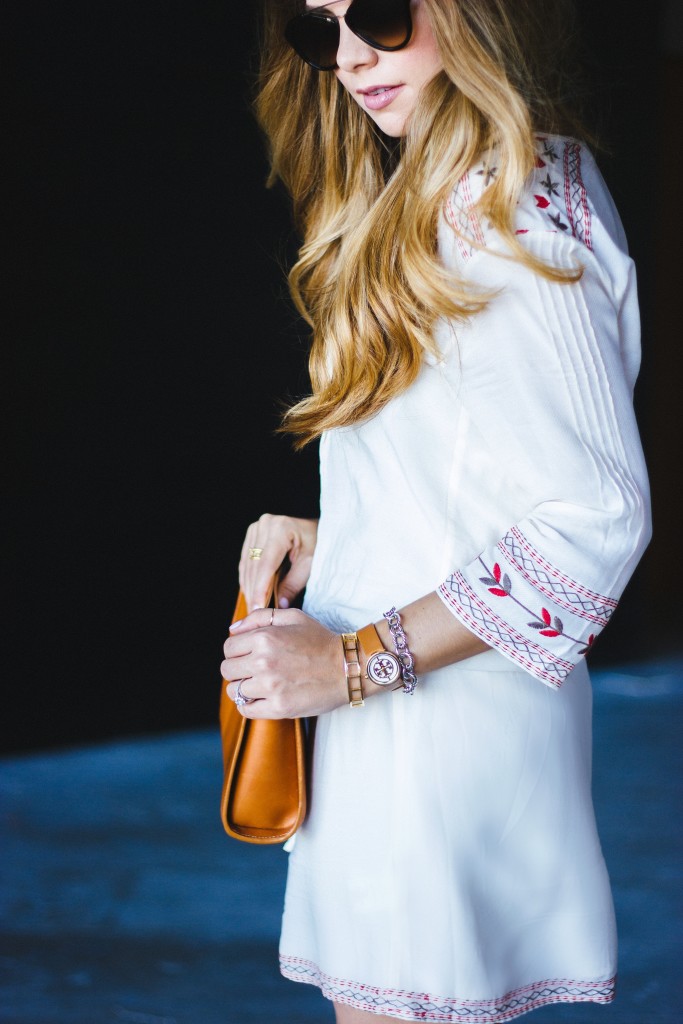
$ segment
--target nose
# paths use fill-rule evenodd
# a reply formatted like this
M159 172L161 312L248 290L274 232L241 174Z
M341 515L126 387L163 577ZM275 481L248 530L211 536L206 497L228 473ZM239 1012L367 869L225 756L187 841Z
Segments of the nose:
M353 33L347 26L344 20L339 20L340 39L337 54L337 65L339 69L346 71L354 71L360 68L373 66L378 60L377 51Z

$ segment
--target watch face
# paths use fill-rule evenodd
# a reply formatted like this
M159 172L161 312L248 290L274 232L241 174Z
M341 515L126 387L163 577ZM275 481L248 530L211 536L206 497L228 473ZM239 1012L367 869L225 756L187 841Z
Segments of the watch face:
M368 659L366 670L368 678L379 685L389 685L396 682L399 678L401 673L400 666L398 659L395 655L388 652L381 652L373 655Z

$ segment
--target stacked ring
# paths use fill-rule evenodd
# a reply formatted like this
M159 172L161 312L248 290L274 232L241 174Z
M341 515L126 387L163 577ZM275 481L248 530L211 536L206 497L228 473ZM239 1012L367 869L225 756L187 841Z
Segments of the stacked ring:
M236 706L240 707L254 702L256 698L249 698L244 695L241 688L244 680L240 680L237 685L236 693L233 699Z
M250 547L248 553L248 557L253 560L257 560L261 558L263 551L263 549L259 547Z

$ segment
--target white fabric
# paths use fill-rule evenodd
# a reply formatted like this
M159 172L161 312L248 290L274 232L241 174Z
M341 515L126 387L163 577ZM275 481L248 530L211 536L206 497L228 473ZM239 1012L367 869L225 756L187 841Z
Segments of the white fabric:
M437 333L442 359L427 361L416 383L368 423L327 433L321 441L321 522L305 610L337 631L357 628L437 588L449 609L495 649L422 678L413 697L394 694L369 700L362 710L339 709L317 721L310 814L291 853L281 947L283 973L313 983L337 1001L409 1021L503 1021L550 1002L611 999L616 949L611 895L593 817L590 789L590 686L582 652L608 620L649 536L647 481L630 399L640 357L635 279L617 216L592 158L573 141L540 137L538 167L518 210L518 237L533 253L555 264L585 267L579 284L553 284L499 254L501 241L471 206L496 167L473 168L452 196L439 229L443 262L483 287L499 290L486 311L466 326L440 325Z

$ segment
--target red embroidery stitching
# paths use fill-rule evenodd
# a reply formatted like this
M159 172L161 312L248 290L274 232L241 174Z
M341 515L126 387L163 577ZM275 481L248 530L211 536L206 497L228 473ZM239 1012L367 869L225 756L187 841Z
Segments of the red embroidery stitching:
M617 600L608 597L597 593L583 586L553 566L535 549L518 527L513 526L503 540L504 544L510 538L514 538L522 549L541 567L553 578L563 584L569 590L581 595L587 600L612 611L617 607ZM609 619L609 614L605 610L604 615Z
M503 598L508 597L530 615L534 616L535 612L512 593L512 584L510 578L507 574L501 574L500 566L496 563L491 571L488 567L480 556L478 560L488 575L478 579L484 584L492 595ZM565 632L562 620L556 616L552 617L549 611L545 608L541 608L540 616L527 623L529 627L539 631L540 635L550 638L561 636L581 646L583 641L571 636Z
M570 147L565 145L564 154L564 190L565 206L572 234L576 237L575 226L573 216L571 200L570 177L570 170L569 157Z
M558 605L571 613L595 623L602 629L608 623L613 611L611 607L606 607L604 603L597 604L593 601L585 599L579 594L568 590L565 585L552 577L549 572L534 565L530 557L525 558L520 546L510 531L497 546L502 555L506 558L511 568L544 596L552 600Z
M455 572L439 587L439 592L468 626L483 639L504 651L508 656L551 685L558 686L574 667L570 662L562 660L560 671L550 652L528 641L510 624L496 615L489 604L478 599L464 575ZM548 563L535 549L517 527L513 527L496 546L512 570L535 590L572 614L595 623L601 628L607 624L617 602L580 585ZM563 619L543 605L536 611L513 593L513 581L498 561L490 568L481 556L477 559L487 575L478 577L492 596L501 599L508 598L530 616L527 626L549 640L561 637L578 646L577 658L589 653L598 631L591 632L586 640L567 632ZM545 650L544 658L538 654Z
M537 677L558 688L574 668L574 664L559 658L551 652L521 634L493 611L490 605L480 600L470 586L463 574L458 572L450 576L439 588L439 592L469 627L479 636L493 646L505 651L506 655Z
M574 141L539 135L536 139L538 150L535 160L535 171L531 180L532 188L543 190L532 194L536 207L544 213L553 226L549 231L569 233L592 250L591 215L581 171L582 153L580 144ZM481 248L486 248L486 231L476 211L471 185L471 175L481 176L484 189L496 175L497 167L482 162L479 167L463 176L445 206L445 217L454 230L459 251L464 260L468 260ZM515 234L528 234L529 227L516 228Z
M446 218L454 230L457 244L463 259L467 260L472 257L474 250L471 245L466 245L462 235L462 229L460 226L458 212L464 217L466 213L462 205L457 212L452 201L453 197L449 197L446 206Z
M614 998L615 978L599 981L581 981L569 979L551 979L527 985L506 993L497 999L479 1000L467 1000L454 997L441 997L422 992L389 989L333 977L320 970L317 964L300 958L281 955L280 964L282 974L294 981L316 984L327 998L368 1011L411 1021L448 1022L455 1024L474 1021L484 1024L510 1020L540 1006L563 1002L593 1002L605 1004Z
M485 243L485 239L478 216L473 208L474 204L469 179L469 174L466 173L463 177L462 182L463 195L465 200L468 215L475 239L482 247Z
M477 245L485 246L485 239L481 224L474 208L474 203L471 190L469 173L466 172L461 179L457 188L447 201L445 213L446 218L454 230L457 244L463 259L467 260L473 256ZM474 172L483 176L486 185L494 175L497 168L482 167L480 171ZM467 234L471 230L475 245L468 241Z
M590 209L587 202L587 194L581 173L581 145L575 142L566 142L564 149L563 160L565 184L565 207L573 236L585 244L588 249L592 251L592 238Z

